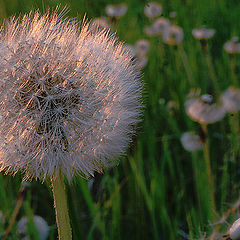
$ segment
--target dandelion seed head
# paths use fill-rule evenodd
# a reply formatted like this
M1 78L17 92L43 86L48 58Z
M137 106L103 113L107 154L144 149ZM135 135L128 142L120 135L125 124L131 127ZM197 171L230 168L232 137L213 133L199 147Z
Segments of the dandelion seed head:
M47 223L42 217L36 215L33 217L33 221L35 226L38 233L39 239L41 240L45 240L48 238L49 232L49 227ZM22 238L20 239L28 240L30 239L27 234L27 225L28 221L27 217L24 217L20 219L17 225L17 232Z
M144 14L149 18L154 18L160 15L162 11L162 7L159 3L153 2L151 2L147 4L144 8Z
M150 44L148 40L142 39L140 40L138 40L135 44L135 48L137 56L142 56L146 55L150 48Z
M209 39L213 37L215 33L215 30L213 29L209 29L204 26L202 27L197 29L193 29L192 31L192 35L195 36L193 37L199 40L205 40Z
M185 132L181 137L181 142L185 150L192 152L199 150L201 150L203 147L203 145L201 141L200 142L200 137L197 135L191 132Z
M240 47L239 38L237 37L233 37L232 39L224 44L224 49L227 53L232 54L239 54L240 52Z
M0 171L14 174L20 170L25 172L25 178L37 177L43 180L47 177L55 177L62 171L70 180L73 175L78 174L87 177L96 171L101 172L106 168L116 164L118 156L124 154L133 133L133 125L138 122L141 111L141 82L130 52L125 49L123 44L117 41L115 35L105 30L96 32L88 22L81 26L73 20L64 18L56 11L47 13L42 15L37 11L25 15L21 18L13 17L2 26L0 33L0 118L1 122L0 135Z
M152 25L152 28L155 34L158 34L163 35L164 33L165 32L166 32L168 27L170 27L170 25L171 25L169 20L165 18L161 17L163 18L159 18L154 21Z
M240 89L231 87L229 87L221 96L220 98L223 106L226 110L226 111L231 112L236 112L240 110Z
M148 57L144 55L142 56L138 56L136 59L135 64L136 62L136 67L137 69L141 69L145 67L147 65L148 61Z
M240 237L240 218L236 220L232 225L229 230L229 235L232 240L237 239L239 239Z
M126 4L118 4L114 5L110 5L106 6L106 14L111 17L121 17L125 15L127 11L127 7Z
M163 42L169 45L177 45L181 43L183 39L184 33L183 35L183 31L181 27L174 25L172 25L166 28L165 29L164 33L163 34Z
M202 124L207 124L216 122L220 120L225 116L226 112L226 110L221 106L217 104L212 102L212 98L207 95L199 96L199 93L194 94L196 95L192 94L190 96L185 103L185 109L188 116L193 120L198 122Z

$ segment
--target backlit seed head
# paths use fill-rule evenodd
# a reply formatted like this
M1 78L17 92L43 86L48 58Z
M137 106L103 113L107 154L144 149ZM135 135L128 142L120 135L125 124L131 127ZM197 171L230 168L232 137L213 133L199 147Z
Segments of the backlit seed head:
M199 150L201 150L203 147L203 145L201 141L200 142L200 137L197 135L191 132L185 132L181 137L181 142L183 146L185 149L186 150L192 152Z
M144 8L144 13L148 18L152 18L156 17L160 15L162 11L162 6L159 4L155 2L151 2L147 4Z
M36 215L33 217L33 221L36 229L38 233L39 240L45 240L48 238L49 232L49 227L47 223L42 217ZM21 238L22 239L26 240L30 240L30 239L27 233L28 233L27 228L28 221L27 217L24 217L20 219L17 225L17 232Z
M238 37L233 37L232 39L224 44L224 49L227 53L232 54L239 54L240 52L240 45Z
M229 230L229 233L230 239L235 240L240 239L240 218L236 220L232 225Z
M192 30L192 34L194 37L195 38L199 40L204 40L209 39L213 37L215 33L215 30L213 29L207 29L207 28L203 26L204 27L202 27L198 29L194 29Z
M211 101L209 101L209 97L202 97L197 94L195 95L191 95L187 100L185 103L185 109L188 116L193 120L198 122L202 124L207 124L216 122L220 120L225 116L226 111L222 106L215 104L217 103L212 103L212 99Z
M127 11L127 6L124 4L117 4L115 5L108 5L105 10L106 10L106 14L111 17L121 17L125 15Z
M115 35L106 30L98 31L92 28L92 24L85 23L81 26L72 20L65 19L55 11L42 15L37 11L25 15L21 18L11 18L0 29L0 171L15 173L20 170L25 172L25 178L37 177L43 180L47 177L56 177L61 170L70 180L73 175L78 174L87 177L96 171L101 172L106 168L117 164L116 158L124 153L134 131L133 125L138 122L141 111L141 83L139 79L139 72L130 52L124 48L123 43L118 42Z
M171 26L166 28L163 34L163 42L170 45L177 45L181 43L183 39L183 31L181 27L174 25Z
M221 96L220 98L223 106L226 110L226 111L231 112L236 112L240 110L240 89L238 88L229 87Z
M135 43L135 47L136 55L138 56L142 56L146 55L150 48L150 44L148 40L142 39L140 40L139 40Z

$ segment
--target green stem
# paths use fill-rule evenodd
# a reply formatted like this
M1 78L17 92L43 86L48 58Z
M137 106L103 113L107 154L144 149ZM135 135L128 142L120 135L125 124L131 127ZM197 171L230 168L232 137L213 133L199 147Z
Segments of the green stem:
M211 168L210 156L209 149L209 145L207 129L207 125L203 124L202 123L202 128L204 132L206 139L203 145L204 156L206 165L207 174L209 189L210 197L210 201L212 216L215 222L216 212L216 207L214 193L214 183Z
M58 232L59 240L71 240L72 238L72 233L71 229L69 216L67 202L67 197L65 191L65 187L62 174L60 173L56 178L52 178L51 180L54 199L54 204L56 215L56 220L58 228Z

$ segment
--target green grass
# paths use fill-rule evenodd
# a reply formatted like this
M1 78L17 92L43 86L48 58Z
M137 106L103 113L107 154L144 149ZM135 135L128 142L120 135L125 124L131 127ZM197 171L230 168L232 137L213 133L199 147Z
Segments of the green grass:
M93 195L89 190L87 181L76 176L71 183L67 185L67 189L73 232L73 239L110 239L184 239L180 233L184 231L192 239L198 239L205 233L209 236L213 230L210 224L214 221L212 216L204 156L203 152L190 153L185 151L180 142L181 134L187 131L198 131L199 125L188 118L185 112L184 103L191 88L201 88L203 93L212 93L217 99L217 92L212 80L212 75L216 80L220 93L233 83L233 78L230 67L230 58L223 50L223 44L233 36L239 35L240 23L239 18L240 2L236 0L194 0L165 0L159 1L163 7L163 16L168 17L171 11L177 11L176 23L183 28L184 36L182 46L176 49L163 44L159 38L146 36L143 31L144 26L152 23L143 13L144 5L148 2L137 0L127 0L128 10L126 15L119 20L116 31L119 38L129 44L133 44L139 39L145 38L151 42L151 48L148 54L149 61L147 66L143 69L144 91L144 102L145 106L143 122L138 126L138 133L126 157L122 157L118 167L106 171L104 175L97 175ZM239 198L240 154L239 140L236 131L236 120L229 114L221 121L209 126L210 157L215 186L215 194L217 211L215 218L219 219L232 205ZM32 181L26 199L18 217L40 215L51 225L50 239L56 239L57 233L52 195L49 183L43 183ZM16 203L16 198L20 187L21 173L13 177L0 174L0 209L5 217L5 221L0 222L0 233L5 230ZM0 0L0 20L13 15L39 8L44 11L48 6L55 7L58 1L50 0ZM61 1L63 7L66 3L69 7L69 16L81 19L86 11L88 19L105 15L105 6L113 1L107 0L73 0L71 1ZM200 43L191 36L192 29L202 25L216 29L216 35L209 42L210 67L201 51ZM166 105L158 102L161 97L167 102L174 99L178 104L178 108L171 114ZM236 218L237 208L232 211L228 220L231 224ZM8 239L17 240L16 231L16 223ZM228 224L221 224L218 231L223 233L228 229ZM237 55L237 75L240 70L240 59ZM36 235L33 228L31 240ZM239 75L237 79L239 84Z

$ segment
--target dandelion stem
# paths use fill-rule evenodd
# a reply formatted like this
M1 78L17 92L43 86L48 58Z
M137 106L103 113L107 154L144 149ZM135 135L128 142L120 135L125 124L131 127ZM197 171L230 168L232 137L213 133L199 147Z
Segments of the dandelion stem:
M54 199L54 204L56 215L56 219L58 228L58 232L59 240L71 240L72 238L72 233L70 224L70 220L68 210L67 201L67 197L65 191L65 187L62 174L61 172L56 178L52 178L51 180Z
M207 129L207 125L203 124L202 123L202 128L205 135L206 136L206 140L204 142L203 147L204 155L206 166L208 182L209 187L210 201L212 216L215 221L216 207L214 193L214 183L211 168L210 158L209 147L208 134Z

